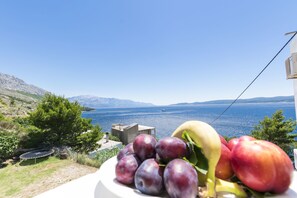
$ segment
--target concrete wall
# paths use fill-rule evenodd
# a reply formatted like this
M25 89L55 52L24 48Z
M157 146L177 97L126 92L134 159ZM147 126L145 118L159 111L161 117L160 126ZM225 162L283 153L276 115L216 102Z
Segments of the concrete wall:
M125 145L131 142L133 142L133 141L138 134L138 124L135 124L135 125L128 127L130 128L125 128L123 134L124 134L123 141L122 141Z
M138 124L132 124L134 125L129 125L131 126L126 127L122 130L118 130L114 128L112 128L111 133L113 135L118 137L124 145L126 145L134 140L134 139L138 134Z

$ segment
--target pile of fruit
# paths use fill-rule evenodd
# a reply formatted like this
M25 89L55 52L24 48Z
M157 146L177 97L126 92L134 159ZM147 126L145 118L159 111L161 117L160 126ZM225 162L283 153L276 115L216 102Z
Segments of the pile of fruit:
M174 198L183 197L191 198L200 197L215 197L221 194L232 194L238 197L247 197L251 195L264 195L264 193L280 194L284 192L288 189L292 179L293 167L291 160L283 150L276 145L270 142L262 140L257 140L249 136L244 136L232 139L228 142L221 136L209 125L200 121L189 121L184 123L173 132L171 137L167 137L163 138L158 141L152 136L147 134L141 134L137 136L133 142L129 144L120 151L117 157L118 161L115 170L117 182L134 187L142 193L149 195L159 195L166 191L169 196Z

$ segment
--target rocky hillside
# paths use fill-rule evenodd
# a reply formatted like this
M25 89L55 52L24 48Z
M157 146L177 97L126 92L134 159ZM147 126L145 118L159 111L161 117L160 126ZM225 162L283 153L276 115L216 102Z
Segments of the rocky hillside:
M22 80L13 76L6 74L0 73L0 111L3 115L8 117L25 116L31 111L35 108L38 102L46 92L46 91L42 89L32 85L28 84Z
M80 105L93 108L121 108L140 107L145 107L154 106L154 105L150 103L136 102L131 100L127 100L112 98L106 98L94 96L86 95L82 95L84 96L77 96L69 98L68 98L70 102L77 101Z
M12 90L14 91L27 93L35 95L44 95L47 91L37 87L33 85L28 84L22 80L13 76L6 74L0 73L0 87L5 89Z

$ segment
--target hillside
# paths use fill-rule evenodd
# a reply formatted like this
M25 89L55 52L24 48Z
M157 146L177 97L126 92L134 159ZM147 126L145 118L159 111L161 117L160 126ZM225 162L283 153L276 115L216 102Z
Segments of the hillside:
M68 98L71 102L76 101L81 105L84 106L94 108L120 108L139 107L145 107L154 106L154 105L150 103L136 102L131 100L127 100L112 98L106 98L94 96L84 95L82 96L77 96Z
M0 73L0 113L7 117L26 116L31 111L35 108L38 102L46 92L46 91L42 89L32 85L28 84L22 80L13 76L6 74Z
M275 97L259 97L247 99L240 99L236 101L236 104L249 103L270 103L287 102L294 102L294 96L277 96ZM186 105L191 105L208 104L230 104L234 101L232 100L213 100L211 101L200 102L188 103L182 103L172 104L175 105L181 106Z
M1 88L13 91L21 92L30 94L35 95L44 95L47 91L33 85L28 84L24 81L18 78L11 75L0 73L0 86Z

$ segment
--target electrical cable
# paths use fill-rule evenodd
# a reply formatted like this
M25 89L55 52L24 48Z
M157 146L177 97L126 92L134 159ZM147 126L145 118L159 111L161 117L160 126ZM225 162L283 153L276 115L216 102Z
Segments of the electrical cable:
M297 31L291 33L295 33L292 36L283 46L275 55L268 63L260 72L251 82L238 96L236 99L234 99L230 105L216 118L210 123L212 124L216 121L231 107L245 92L258 78L268 67L281 52L295 36L297 33Z

